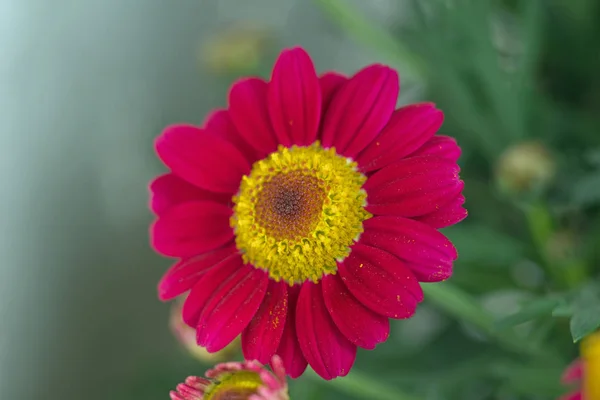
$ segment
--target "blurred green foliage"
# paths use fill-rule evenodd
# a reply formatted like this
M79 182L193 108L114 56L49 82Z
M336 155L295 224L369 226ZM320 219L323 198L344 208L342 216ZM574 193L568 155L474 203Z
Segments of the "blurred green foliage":
M456 137L463 150L461 165L470 217L458 226L445 230L460 252L453 277L446 283L426 286L425 303L412 320L393 322L392 337L373 352L360 351L354 371L348 377L325 383L310 373L291 384L291 399L440 399L483 400L554 399L566 390L559 383L560 373L578 355L575 342L600 326L600 301L597 283L600 261L600 58L600 1L588 0L407 0L383 21L371 19L354 2L343 0L317 0L313 1L337 28L356 39L357 45L372 48L399 70L405 86L419 85L425 88L422 98L436 102L447 116L441 133ZM139 386L151 391L162 390L185 378L158 364L141 375ZM525 151L515 165L503 169L506 151L534 142L547 150L548 159L540 160ZM510 185L514 181L533 178L520 165L554 169L539 185ZM200 374L205 367L186 361L187 374Z
M497 321L488 329L482 324L474 336L472 326L465 330L469 312L450 312L447 299L438 305L426 291L426 299L456 320L438 333L445 341L433 341L413 360L398 356L397 364L409 364L414 378L402 384L403 389L429 399L551 399L565 391L559 384L560 371L578 354L575 342L600 326L600 302L597 296L600 186L599 152L600 148L600 58L597 44L600 39L600 3L593 0L523 0L503 1L481 0L412 0L392 29L382 29L380 24L366 22L344 1L318 0L318 4L335 21L369 47L379 37L386 36L386 43L401 43L401 53L395 46L377 47L399 63L408 62L417 72L407 78L420 80L427 88L424 98L435 101L447 116L442 133L456 137L464 150L461 165L470 218L446 232L459 249L460 256L450 283L467 293ZM502 155L534 141L545 148L551 159L543 159L524 151L509 169L501 163L511 162ZM543 174L545 168L555 168L557 173L537 186L509 185L531 175L531 164ZM533 351L505 347L507 336L515 334L522 343L530 343ZM501 306L498 294L510 292L517 304ZM467 366L461 377L452 379L455 364ZM403 376L395 364L383 366ZM351 25L349 16L362 21ZM460 350L452 357L449 347ZM436 364L428 364L428 358L435 358Z

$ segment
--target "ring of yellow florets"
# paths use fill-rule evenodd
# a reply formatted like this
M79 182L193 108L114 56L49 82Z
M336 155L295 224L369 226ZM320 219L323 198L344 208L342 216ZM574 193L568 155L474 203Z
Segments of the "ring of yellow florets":
M205 389L204 400L246 399L252 395L257 393L258 389L264 384L258 373L251 371L235 371L220 374L216 377L216 381Z
M357 163L336 154L334 148L325 149L317 142L309 147L281 147L265 159L255 162L250 174L243 177L238 194L233 199L235 212L230 222L235 231L237 248L241 251L245 262L268 272L270 277L277 281L283 280L291 284L307 281L317 282L323 275L336 273L337 263L349 254L349 247L363 231L362 222L371 216L364 208L366 204L366 192L361 188L367 178L357 170Z

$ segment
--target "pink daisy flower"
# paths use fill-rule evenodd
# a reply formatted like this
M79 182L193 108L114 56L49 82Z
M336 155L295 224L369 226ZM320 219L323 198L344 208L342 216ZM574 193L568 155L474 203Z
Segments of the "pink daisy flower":
M151 208L158 217L151 229L151 241L158 253L179 259L159 282L160 299L168 300L190 291L182 311L184 321L196 329L197 343L212 352L222 349L241 333L244 357L266 363L275 354L280 356L290 377L299 377L309 364L324 380L346 375L354 363L357 347L372 349L389 336L389 318L410 318L424 295L419 283L441 281L450 277L457 254L451 242L437 230L456 223L467 217L457 161L461 151L453 138L434 135L443 123L443 113L430 103L414 104L395 110L399 87L398 74L384 65L370 65L349 78L336 73L317 75L310 57L301 47L283 51L275 64L270 82L257 78L241 79L230 88L228 108L211 113L202 127L179 125L168 127L156 141L157 154L171 171L151 183Z
M271 361L273 372L267 371L258 361L232 362L219 364L205 373L206 378L194 376L188 377L185 382L178 385L175 391L170 391L170 399L175 400L284 400L289 400L285 371L281 359L275 355Z

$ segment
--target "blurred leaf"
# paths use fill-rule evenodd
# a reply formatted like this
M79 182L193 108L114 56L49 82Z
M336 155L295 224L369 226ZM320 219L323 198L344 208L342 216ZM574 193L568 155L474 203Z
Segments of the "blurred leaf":
M394 38L389 32L382 28L380 24L366 19L362 13L346 1L340 0L313 0L332 21L336 23L348 33L364 43L371 48L376 50L389 59L392 64L402 67L403 76L409 76L413 79L421 81L424 73L425 66L422 61L408 48Z
M374 377L366 375L354 368L346 377L342 377L329 381L325 381L309 368L304 374L314 382L328 385L357 399L380 400L416 400L420 398L418 397L404 393L399 388L391 387Z
M574 185L572 191L572 201L579 206L588 206L600 203L600 170L579 179Z
M560 382L560 376L564 367L563 365L522 365L512 362L506 362L493 365L492 370L497 377L505 382L505 385L509 386L511 394L520 394L528 397L541 395L548 396L555 396L559 394L564 390Z
M505 265L513 263L523 258L524 248L523 244L514 238L503 233L488 226L477 224L463 224L447 230L444 232L451 240L459 251L459 262L464 263L472 263L477 262L481 263L484 267L489 263Z
M570 323L571 334L574 342L577 342L600 328L600 288L595 284L591 284L583 288L575 302L573 316Z
M522 307L520 311L509 316L496 321L495 326L497 330L503 330L532 320L542 316L549 316L555 308L561 304L562 300L558 298L543 298L541 299L533 300Z
M573 305L569 304L561 304L552 311L552 316L555 317L572 317L574 313Z
M479 301L457 287L447 282L430 284L424 283L421 284L425 295L425 299L432 302L461 321L467 322L472 324L494 339L505 348L520 353L525 353L535 355L539 355L543 353L542 349L538 348L537 344L517 336L512 332L504 332L500 334L494 329L494 320L490 313L483 309Z

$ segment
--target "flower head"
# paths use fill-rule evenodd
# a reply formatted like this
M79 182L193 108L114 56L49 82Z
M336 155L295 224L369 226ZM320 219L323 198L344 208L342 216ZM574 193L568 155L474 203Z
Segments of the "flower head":
M600 332L597 332L583 339L580 347L581 353L581 358L573 362L564 372L561 381L565 384L581 383L579 390L564 396L559 400L600 400Z
M214 369L209 370L205 373L206 378L194 376L188 377L184 383L178 385L175 391L171 391L170 396L172 400L289 400L284 367L280 358L274 355L271 364L274 372L267 371L258 361L230 362L217 365Z
M410 318L424 297L419 282L441 281L450 277L457 254L451 242L437 230L456 223L467 217L457 161L461 151L452 137L434 136L443 121L443 113L430 103L413 104L394 111L399 91L398 73L383 65L372 65L347 78L334 72L318 76L308 54L300 48L283 51L275 65L270 82L252 77L235 82L229 93L229 108L212 113L201 127L178 125L168 127L156 142L158 155L171 171L153 181L151 207L158 217L151 230L152 244L159 253L180 259L159 282L159 297L166 301L189 291L182 313L185 322L196 329L196 341L210 352L219 351L241 333L243 356L265 363L275 354L280 356L290 377L301 376L308 363L324 380L346 375L354 363L357 347L372 349L389 336L389 318Z

